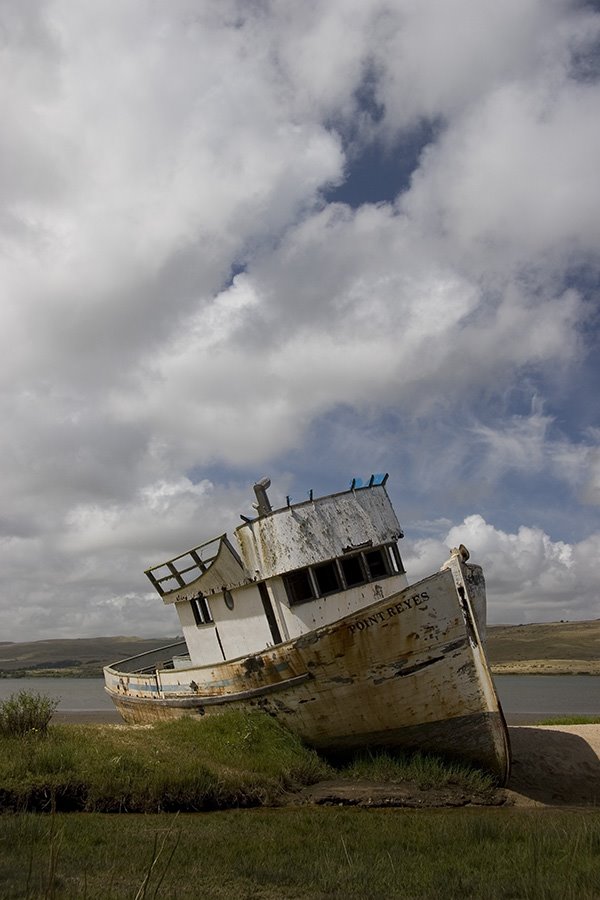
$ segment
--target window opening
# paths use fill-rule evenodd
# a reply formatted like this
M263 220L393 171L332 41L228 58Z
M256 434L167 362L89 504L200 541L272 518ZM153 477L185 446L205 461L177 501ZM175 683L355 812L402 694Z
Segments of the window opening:
M313 588L308 569L302 569L284 575L284 584L291 604L301 603L315 598L315 594Z
M189 602L193 613L196 626L200 626L212 623L213 619L211 613L208 603L204 595L200 593L195 597L191 598Z
M361 560L359 555L349 556L339 560L347 587L351 587L365 583L368 580L361 564Z
M335 562L328 562L313 567L313 573L315 577L319 594L322 596L332 593L337 592L341 590L341 585L337 569Z
M397 567L397 571L402 574L406 572L405 571L397 544L391 544L390 548L392 555Z
M283 575L283 581L290 605L302 603L381 579L404 573L404 571L397 548L390 544L340 557L334 560L306 567Z
M388 571L384 554L382 548L364 553L367 564L371 580L373 580L387 576Z

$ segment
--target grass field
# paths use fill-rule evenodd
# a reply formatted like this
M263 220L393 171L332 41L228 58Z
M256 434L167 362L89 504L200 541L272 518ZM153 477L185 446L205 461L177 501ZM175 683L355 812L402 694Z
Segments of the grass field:
M94 638L60 639L26 642L0 642L0 677L62 676L75 677L97 677L102 675L102 667L109 663L171 644L182 638L172 637L146 639L135 637L98 637Z
M234 712L197 721L188 719L150 727L50 726L47 733L0 737L0 847L0 898L22 900L88 898L278 898L499 898L598 898L600 894L600 811L469 807L462 809L369 809L302 805L298 789L327 777L350 784L370 779L391 784L409 782L420 789L434 792L451 785L468 794L476 804L494 801L493 779L477 770L418 754L361 753L335 766L308 749L266 714Z
M0 739L0 809L26 810L73 809L104 812L190 810L256 805L273 803L283 791L316 781L329 771L325 762L266 714L229 712L206 720L184 719L149 727L51 725L46 736L33 733L20 737L3 735Z
M278 804L288 794L323 779L338 777L350 782L365 777L391 783L409 781L424 790L437 790L451 785L476 797L479 802L488 802L495 789L492 777L476 769L421 754L359 754L334 766L303 745L298 738L265 713L233 711L199 720L185 719L143 727L51 725L46 736L35 732L22 736L0 736L0 809L16 811L80 810L94 812L155 812L181 810L191 811Z
M572 725L593 725L600 724L600 716L594 716L576 715L574 716L561 716L542 719L536 724L544 726L548 726L555 725L559 726Z
M600 813L501 810L417 811L338 809L283 809L173 815L115 816L84 814L44 816L23 813L0 819L0 895L4 898L166 898L341 898L453 898L590 900L600 895Z

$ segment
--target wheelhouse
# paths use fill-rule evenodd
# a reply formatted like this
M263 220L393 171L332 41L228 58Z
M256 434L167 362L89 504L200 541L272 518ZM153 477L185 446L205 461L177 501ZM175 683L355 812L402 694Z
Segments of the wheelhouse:
M301 636L406 587L407 581L397 543L403 535L385 488L387 476L372 476L365 484L355 479L347 491L300 502L272 510L267 494L268 478L255 485L257 518L247 519L234 531L235 545L225 533L145 572L165 604L175 604L190 656L175 658L175 666L204 665L234 659Z

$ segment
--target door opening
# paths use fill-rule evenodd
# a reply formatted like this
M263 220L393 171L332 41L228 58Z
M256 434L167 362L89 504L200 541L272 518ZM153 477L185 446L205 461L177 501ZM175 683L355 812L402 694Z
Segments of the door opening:
M274 645L282 642L281 634L274 612L271 599L265 584L262 581L258 586L264 611L270 630Z

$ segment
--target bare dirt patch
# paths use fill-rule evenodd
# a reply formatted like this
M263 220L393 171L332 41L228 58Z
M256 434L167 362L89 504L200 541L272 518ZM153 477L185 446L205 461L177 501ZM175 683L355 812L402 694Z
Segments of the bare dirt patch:
M506 791L498 790L482 795L466 792L458 786L450 785L441 788L422 788L411 782L392 784L365 780L332 779L305 788L294 797L293 804L311 804L327 806L356 806L366 808L435 808L462 807L471 805L484 806L499 806L507 802Z
M442 788L425 789L412 782L393 784L362 780L332 779L307 787L290 799L292 803L340 806L418 808L485 806L549 807L554 806L585 807L600 806L600 725L580 725L576 726L522 726L509 728L513 757L512 772L508 787L483 794L469 793L457 785L448 785Z

